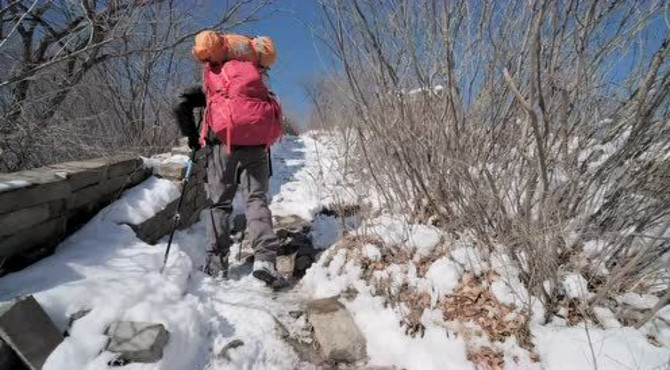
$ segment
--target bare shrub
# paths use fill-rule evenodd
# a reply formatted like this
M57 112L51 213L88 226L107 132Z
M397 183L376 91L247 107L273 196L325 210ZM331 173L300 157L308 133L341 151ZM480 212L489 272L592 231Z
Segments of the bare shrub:
M313 95L320 125L337 129L348 138L351 165L374 185L389 209L408 214L430 214L437 224L448 230L473 230L486 251L501 245L520 269L527 287L546 304L548 321L562 296L561 279L564 272L577 270L592 278L590 305L594 306L618 292L629 291L663 280L667 291L670 206L668 179L670 175L670 126L668 122L670 106L670 37L663 19L663 2L585 1L538 1L484 2L461 0L447 2L402 0L387 2L335 0L322 3L327 26L323 36L342 64L342 78L315 85ZM602 247L584 250L584 244L602 243ZM578 255L586 256L587 263L575 264Z

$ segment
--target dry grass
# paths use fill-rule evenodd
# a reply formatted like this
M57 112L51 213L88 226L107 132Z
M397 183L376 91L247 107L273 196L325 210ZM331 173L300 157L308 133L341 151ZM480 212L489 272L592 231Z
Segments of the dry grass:
M489 272L481 277L476 277L471 274L465 274L462 279L460 285L453 293L442 300L440 305L444 313L444 319L448 321L469 322L476 323L491 341L503 342L507 337L515 336L520 346L528 351L532 351L534 347L532 343L528 326L528 313L518 313L515 306L499 302L490 290L490 283L497 278L495 273Z

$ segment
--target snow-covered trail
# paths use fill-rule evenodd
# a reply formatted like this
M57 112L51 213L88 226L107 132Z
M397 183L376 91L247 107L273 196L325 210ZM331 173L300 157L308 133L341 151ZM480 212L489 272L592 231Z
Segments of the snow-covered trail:
M61 244L55 254L28 268L0 279L0 302L27 294L33 294L61 330L65 330L69 316L81 310L92 310L74 323L69 336L49 358L44 369L108 369L114 354L103 351L106 343L105 328L114 320L146 321L163 323L171 334L161 362L154 364L129 364L123 369L272 369L313 368L309 363L303 363L291 346L279 335L282 330L299 337L304 318L292 319L289 313L300 308L302 300L298 289L278 294L271 291L249 275L250 266L240 263L231 266L230 280L215 280L199 271L205 259L205 225L202 220L189 229L177 233L165 272L161 275L159 271L166 242L162 241L153 246L142 243L124 222L145 219L179 195L177 187L168 181L151 178L141 185L125 193L123 198L106 208L84 227ZM326 199L321 192L324 165L329 151L308 136L298 138L287 138L273 148L273 175L270 188L271 208L275 216L296 216L311 221Z

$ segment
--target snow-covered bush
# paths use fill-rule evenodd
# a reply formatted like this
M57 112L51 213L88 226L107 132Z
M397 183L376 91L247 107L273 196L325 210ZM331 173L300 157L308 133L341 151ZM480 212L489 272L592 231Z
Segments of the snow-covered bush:
M344 66L340 77L331 77L312 92L320 125L339 131L349 145L342 160L354 175L372 187L386 210L414 215L414 221L428 223L452 232L468 231L476 235L482 253L502 250L519 271L521 282L547 307L545 320L550 322L570 294L563 283L566 275L577 273L586 278L586 294L575 297L584 307L596 307L621 292L654 292L668 303L670 232L670 70L667 26L662 25L661 2L650 2L640 7L624 2L568 3L516 1L476 6L465 0L427 6L421 2L401 1L401 5L379 2L338 1L323 10L330 26L325 35ZM651 317L647 315L634 323L639 326ZM441 89L421 88L407 92L414 87L441 86Z

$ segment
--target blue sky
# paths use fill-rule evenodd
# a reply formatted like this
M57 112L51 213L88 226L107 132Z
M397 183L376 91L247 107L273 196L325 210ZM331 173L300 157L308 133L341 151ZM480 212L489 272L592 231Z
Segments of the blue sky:
M310 106L301 83L314 76L324 72L327 67L327 56L314 35L312 28L320 23L320 10L316 0L277 0L275 4L268 10L270 14L262 20L239 28L237 32L268 36L274 40L278 55L278 61L273 67L270 74L271 88L279 95L286 113L303 124L309 113Z

